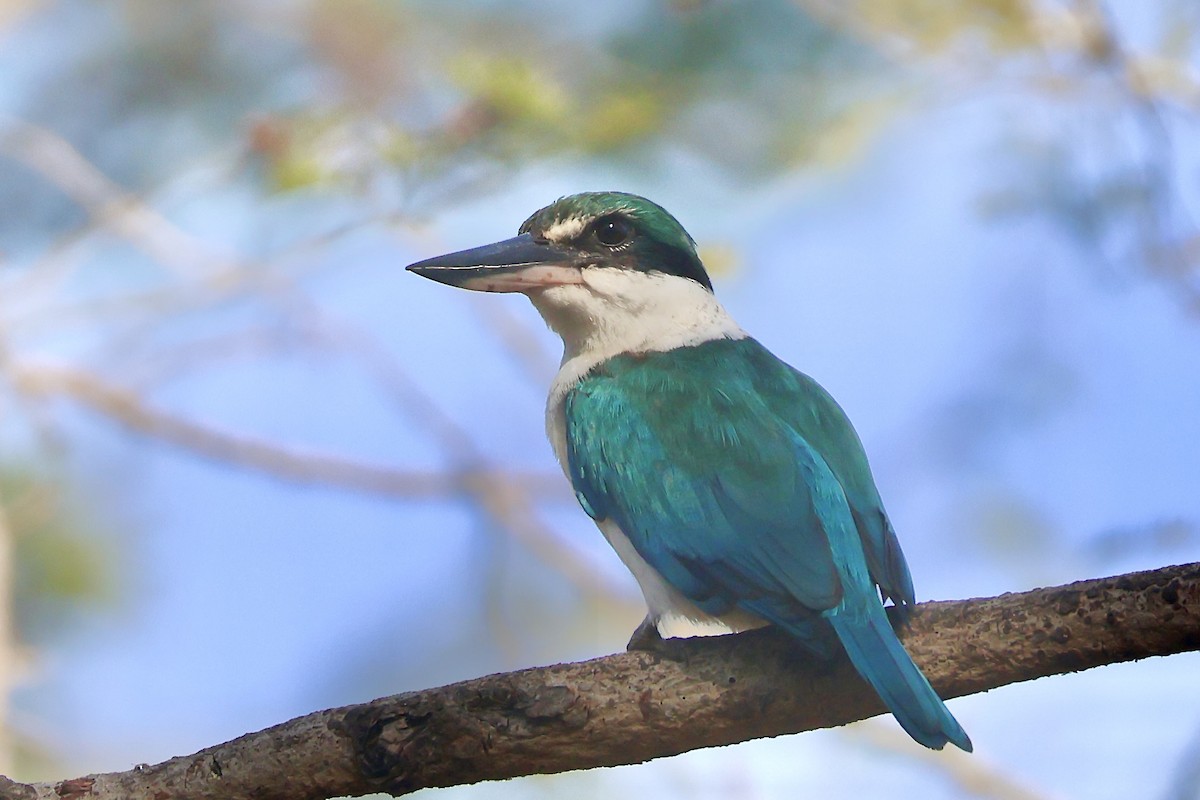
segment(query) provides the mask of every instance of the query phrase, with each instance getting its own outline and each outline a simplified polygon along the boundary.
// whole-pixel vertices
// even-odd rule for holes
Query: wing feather
[[[796,617],[833,608],[841,601],[843,587],[828,528],[831,520],[844,526],[851,521],[843,491],[821,456],[784,422],[755,400],[754,392],[708,391],[684,371],[634,369],[601,371],[582,382],[566,398],[568,473],[585,509],[596,519],[613,518],[641,556],[687,597],[708,613],[720,613],[735,605],[762,604]]]

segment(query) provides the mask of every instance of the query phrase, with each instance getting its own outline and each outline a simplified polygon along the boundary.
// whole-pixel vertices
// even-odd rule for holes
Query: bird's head
[[[581,284],[584,271],[615,270],[630,273],[654,273],[690,280],[712,291],[711,282],[696,252],[693,239],[668,211],[641,196],[619,192],[587,192],[564,197],[532,214],[521,226],[516,237],[483,246],[431,258],[410,265],[407,269],[424,277],[460,288],[497,292],[535,292],[562,285]]]
[[[712,285],[689,234],[667,210],[640,196],[618,192],[588,192],[562,198],[528,217],[514,238],[417,262],[407,267],[411,272],[449,285],[480,291],[526,293],[551,327],[562,335],[569,351],[595,346],[596,337],[634,347],[656,347],[655,342],[674,336],[670,330],[693,327],[721,311],[712,294]]]

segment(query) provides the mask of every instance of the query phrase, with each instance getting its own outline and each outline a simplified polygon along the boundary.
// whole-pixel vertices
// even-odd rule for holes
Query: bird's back
[[[568,463],[564,410],[568,393],[608,392],[619,399],[605,407],[650,421],[663,456],[675,467],[700,472],[714,463],[736,461],[739,472],[751,475],[765,467],[761,462],[766,441],[745,442],[750,431],[758,431],[760,439],[784,428],[795,433],[827,464],[845,495],[857,528],[872,579],[900,608],[914,601],[912,582],[900,545],[884,510],[860,440],[843,410],[815,380],[785,364],[753,338],[715,340],[669,351],[619,355],[596,366],[555,403],[553,395],[548,415],[548,432],[564,469]],[[771,501],[765,492],[762,503]]]

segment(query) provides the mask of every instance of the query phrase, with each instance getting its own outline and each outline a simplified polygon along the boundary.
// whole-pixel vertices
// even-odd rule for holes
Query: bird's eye
[[[632,236],[633,228],[629,221],[621,216],[615,215],[600,219],[594,227],[595,236],[600,243],[608,247],[616,247],[626,242]]]

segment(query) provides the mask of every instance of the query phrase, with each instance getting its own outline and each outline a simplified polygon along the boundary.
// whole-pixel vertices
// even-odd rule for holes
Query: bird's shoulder
[[[806,402],[795,372],[753,339],[717,340],[661,352],[623,354],[596,365],[566,394],[564,406],[568,434],[576,448],[603,450],[588,456],[595,459],[619,452],[651,453],[695,475],[708,475],[718,471],[740,479],[774,484],[794,480],[796,440],[805,438],[791,419]],[[652,464],[656,459],[638,458],[638,464]],[[800,410],[801,417],[815,412]]]
[[[777,416],[802,435],[814,434],[816,439],[847,429],[854,432],[843,410],[814,379],[783,362],[754,338],[719,339],[670,350],[621,354],[594,365],[565,394],[583,395],[595,399],[637,403],[638,410],[669,410],[674,418],[684,409],[670,403],[685,403],[695,409],[717,411],[750,411]]]

